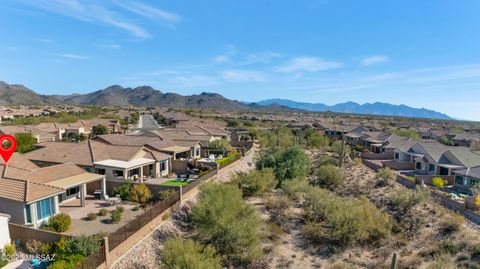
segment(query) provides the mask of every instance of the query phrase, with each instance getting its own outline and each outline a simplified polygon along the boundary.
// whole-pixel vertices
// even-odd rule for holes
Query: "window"
[[[469,178],[469,182],[470,180],[469,185],[471,187],[476,187],[478,185],[478,181],[480,180],[473,178]]]
[[[455,177],[455,184],[459,185],[463,185],[463,177],[458,175]]]
[[[96,168],[95,171],[96,174],[105,175],[106,174],[106,170],[104,169],[100,169]]]
[[[40,201],[36,203],[37,209],[37,216],[38,220],[42,220],[47,218],[54,214],[53,213],[52,207],[53,208],[54,199],[53,198],[49,198]]]
[[[80,187],[78,186],[76,187],[75,187],[67,189],[66,193],[67,195],[67,197],[73,196],[79,193],[80,191]]]
[[[160,164],[160,171],[162,171],[162,172],[166,170],[166,161],[162,161]]]
[[[398,159],[396,160],[400,159],[400,153],[396,152],[395,153],[395,159]]]
[[[195,148],[195,156],[199,156],[200,154],[200,149],[199,148]]]
[[[116,177],[122,177],[124,176],[124,172],[121,170],[113,170],[113,176]]]
[[[30,204],[28,204],[25,206],[26,218],[26,223],[28,224],[32,223],[31,213],[31,209]]]
[[[429,164],[429,170],[430,172],[434,172],[436,168],[437,167],[433,164]]]

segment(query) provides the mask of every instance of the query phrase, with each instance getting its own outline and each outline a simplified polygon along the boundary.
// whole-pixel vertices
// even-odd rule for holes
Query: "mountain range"
[[[275,104],[301,110],[320,112],[335,112],[340,113],[363,114],[375,115],[396,116],[406,117],[425,118],[440,119],[451,120],[452,118],[446,114],[423,108],[414,108],[404,105],[396,105],[380,102],[360,104],[353,102],[340,103],[332,106],[320,103],[309,103],[299,102],[283,99],[269,99],[258,102],[256,104],[265,105],[270,105]]]
[[[422,108],[414,108],[403,105],[394,105],[386,103],[360,104],[349,102],[330,106],[323,104],[305,103],[282,99],[271,99],[253,103],[246,103],[228,99],[219,94],[203,92],[201,94],[184,96],[174,93],[164,93],[149,86],[143,86],[132,88],[125,88],[119,85],[113,85],[104,89],[85,94],[59,95],[40,95],[22,85],[10,84],[0,81],[0,105],[29,105],[52,104],[87,105],[102,106],[159,106],[175,108],[213,109],[236,110],[245,110],[249,109],[269,111],[302,110],[320,112],[331,112],[411,117],[442,119],[452,119],[448,116],[438,112]]]

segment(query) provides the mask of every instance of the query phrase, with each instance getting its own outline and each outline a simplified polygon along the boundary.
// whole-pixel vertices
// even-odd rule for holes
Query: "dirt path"
[[[162,247],[163,242],[167,239],[174,236],[181,236],[185,231],[184,227],[182,227],[182,220],[191,207],[196,201],[198,192],[193,195],[185,198],[185,202],[181,209],[173,214],[172,217],[163,222],[135,246],[128,251],[125,255],[118,260],[109,268],[122,269],[126,269],[139,268],[143,269],[154,268],[158,268],[158,254]],[[249,151],[246,156],[234,164],[219,171],[216,180],[222,182],[228,181],[235,173],[243,171],[244,172],[252,170],[255,168],[254,163],[254,159],[256,148],[253,150]]]

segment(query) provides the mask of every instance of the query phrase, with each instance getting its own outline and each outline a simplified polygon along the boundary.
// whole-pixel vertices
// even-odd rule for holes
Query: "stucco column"
[[[86,184],[82,184],[81,186],[80,184],[80,197],[81,207],[85,207],[86,193]]]
[[[56,214],[60,213],[59,202],[59,200],[58,195],[54,197],[55,210],[55,214]]]
[[[125,169],[124,169],[123,173],[124,171],[123,176],[125,180],[128,179],[128,171],[129,170]]]
[[[106,177],[103,177],[101,180],[101,193],[102,199],[105,199],[106,195]]]
[[[144,170],[144,166],[141,166],[139,169],[139,182],[141,183],[143,182],[143,178],[144,172],[143,174]]]

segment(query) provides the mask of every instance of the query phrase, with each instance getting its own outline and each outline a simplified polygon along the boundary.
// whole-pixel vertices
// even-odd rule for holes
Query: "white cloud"
[[[276,71],[284,73],[290,73],[306,71],[309,72],[315,72],[339,68],[343,66],[342,63],[333,61],[328,61],[321,58],[313,57],[297,57],[282,65],[275,68]]]
[[[222,77],[226,80],[230,82],[262,82],[266,81],[266,77],[262,73],[255,71],[245,70],[231,69],[223,72]]]
[[[215,56],[214,58],[214,62],[219,63],[226,63],[230,61],[230,55],[226,54],[222,54],[222,55]]]
[[[389,57],[384,55],[373,55],[375,56],[371,56],[363,58],[360,62],[361,65],[364,66],[370,66],[379,64],[384,63],[389,61]]]
[[[163,10],[140,2],[134,1],[122,1],[118,0],[113,2],[125,9],[129,11],[152,20],[159,20],[164,22],[173,23],[179,23],[184,19],[180,15]]]
[[[270,63],[273,59],[277,58],[281,58],[283,56],[279,53],[278,53],[270,51],[266,51],[264,52],[248,54],[244,62],[240,64],[245,64],[245,65],[249,64],[258,63]]]
[[[98,44],[97,47],[103,48],[116,49],[120,49],[122,46],[118,44],[112,43],[104,43],[102,44]]]
[[[56,54],[57,56],[69,59],[80,60],[86,60],[91,59],[91,57],[82,55],[67,53],[65,54]]]
[[[67,0],[37,0],[33,1],[25,0],[16,0],[20,2],[38,9],[68,17],[82,21],[92,23],[113,27],[124,30],[134,36],[142,39],[146,39],[151,37],[150,33],[136,22],[125,18],[118,9],[116,10],[109,6],[107,1],[89,1]],[[133,1],[120,1],[114,0],[118,7],[146,18],[153,20],[157,20],[170,26],[183,20],[179,15],[172,13],[141,3]]]
[[[219,84],[219,82],[215,77],[203,75],[187,75],[183,76],[175,76],[169,79],[169,83],[172,87],[183,88],[198,88],[214,86]]]

